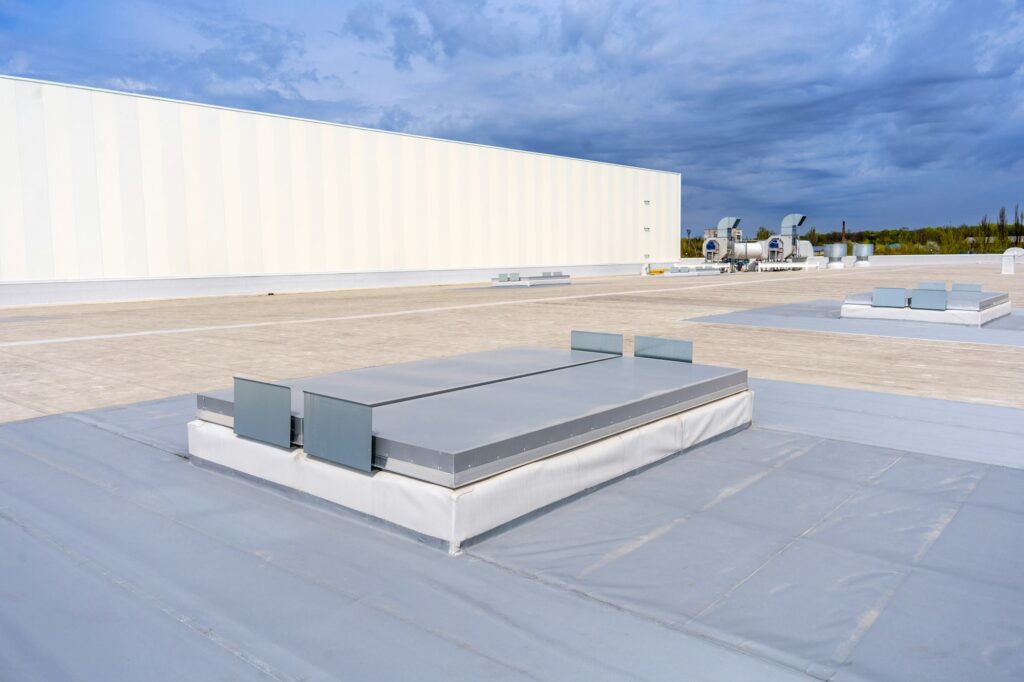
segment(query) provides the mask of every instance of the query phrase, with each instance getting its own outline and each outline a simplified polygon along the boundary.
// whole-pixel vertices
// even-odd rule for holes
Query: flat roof
[[[579,278],[571,286],[554,289],[497,289],[481,284],[133,302],[0,308],[0,353],[9,374],[0,391],[0,422],[9,420],[228,388],[235,375],[273,381],[514,346],[565,348],[571,328],[622,332],[628,339],[637,334],[693,340],[696,363],[745,367],[756,377],[1024,407],[1024,349],[1005,342],[992,344],[995,330],[969,337],[958,331],[909,335],[903,327],[826,329],[828,311],[810,305],[816,301],[840,302],[846,295],[878,286],[911,286],[929,279],[980,282],[986,291],[1007,291],[1014,307],[1024,300],[1024,278],[998,275],[998,264],[870,267],[833,271],[748,273],[712,278],[613,277]],[[801,311],[777,309],[790,303]]]
[[[296,679],[414,676],[418,679],[508,679],[1018,680],[1024,677],[1024,504],[1024,350],[1012,325],[994,336],[930,335],[914,328],[893,335],[832,327],[825,302],[877,286],[908,287],[925,280],[973,281],[1022,301],[1024,278],[999,276],[995,265],[910,266],[802,273],[745,273],[717,278],[594,278],[546,291],[457,286],[27,308],[0,312],[0,530],[5,599],[0,626],[0,677],[47,678],[72,670],[83,678]],[[182,456],[197,391],[228,387],[234,374],[271,380],[514,346],[566,347],[571,327],[619,332],[639,334],[693,339],[695,362],[749,369],[755,425],[527,519],[452,556],[371,520],[226,473],[193,466]]]
[[[178,455],[194,405],[192,396],[0,424],[0,454],[4,455],[0,515],[5,604],[0,631],[0,674],[32,680],[70,669],[84,678],[295,679],[414,676],[418,679],[609,679],[906,680],[1018,680],[1024,672],[1024,555],[1018,542],[1024,523],[1022,455],[1012,447],[1024,437],[1021,410],[753,379],[756,425],[541,514],[451,556],[366,519],[227,474],[194,466]],[[958,441],[962,452],[1017,452],[1013,468],[940,455]],[[879,428],[879,415],[902,414],[901,430]],[[993,421],[1003,430],[978,430]]]

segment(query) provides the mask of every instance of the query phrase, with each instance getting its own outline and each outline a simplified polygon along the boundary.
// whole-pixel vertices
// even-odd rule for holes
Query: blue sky
[[[830,230],[845,218],[851,229],[973,222],[1024,199],[1024,2],[993,0],[948,1],[620,2],[269,2],[63,2],[0,0],[0,72],[5,73],[683,172],[683,226],[697,230],[725,215],[741,215],[744,227],[773,226],[789,211],[808,214],[807,225]]]

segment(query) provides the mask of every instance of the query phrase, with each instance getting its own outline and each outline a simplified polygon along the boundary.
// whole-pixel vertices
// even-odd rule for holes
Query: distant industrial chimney
[[[841,240],[842,242],[846,242],[846,222],[844,219],[842,222]]]

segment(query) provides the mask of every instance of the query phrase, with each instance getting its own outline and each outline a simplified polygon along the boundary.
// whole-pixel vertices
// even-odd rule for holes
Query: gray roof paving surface
[[[1024,678],[1024,518],[1021,427],[977,428],[1020,422],[1023,411],[754,380],[756,427],[687,453],[542,514],[452,556],[343,512],[308,504],[256,483],[192,465],[176,454],[185,450],[183,425],[195,410],[192,396],[0,425],[0,591],[0,679],[501,679],[1018,680]],[[971,442],[978,451],[1005,453],[998,467],[976,452],[965,458],[937,457],[947,441]],[[824,437],[833,416],[873,429],[872,443],[858,443],[855,428]],[[931,436],[937,415],[960,415],[937,437]],[[807,427],[803,407],[817,403],[821,410]],[[885,422],[877,410],[899,415],[899,424]]]

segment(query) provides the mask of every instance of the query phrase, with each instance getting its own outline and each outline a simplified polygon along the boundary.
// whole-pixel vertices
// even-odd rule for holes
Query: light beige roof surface
[[[756,377],[1024,407],[1024,348],[691,322],[689,318],[816,299],[842,299],[846,294],[879,286],[912,286],[920,280],[979,281],[986,290],[1008,291],[1015,307],[1024,299],[1024,277],[1001,276],[992,265],[882,267],[801,273],[744,273],[712,278],[618,277],[579,279],[570,287],[519,290],[494,289],[481,285],[355,290],[320,293],[0,309],[0,421],[153,399],[229,385],[234,374],[273,380],[511,345],[565,346],[571,328],[692,338],[698,362],[747,368]]]

